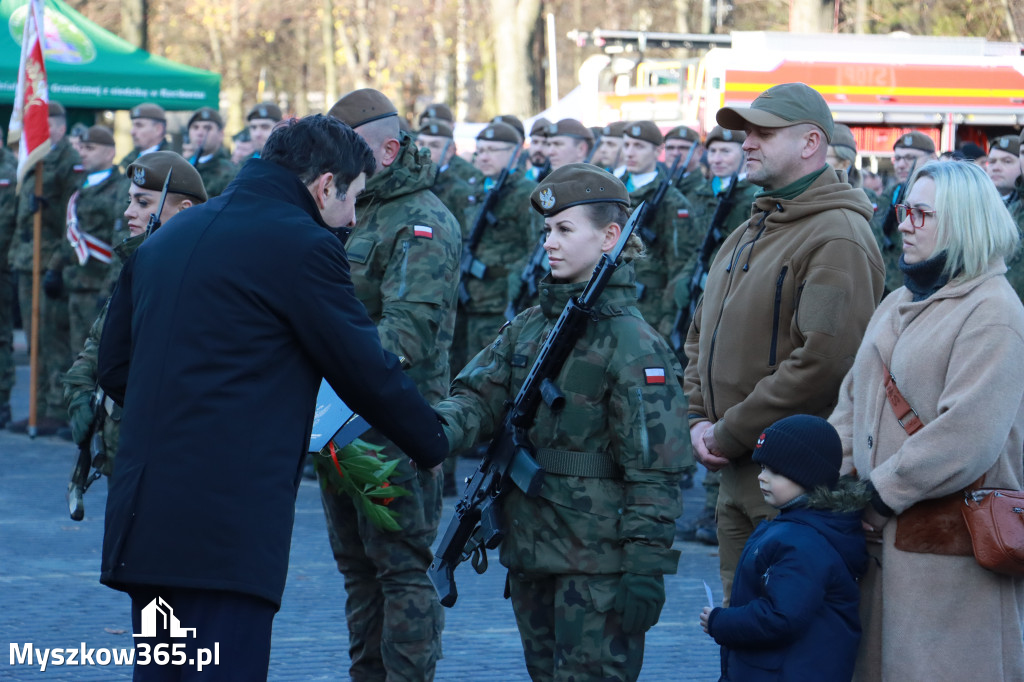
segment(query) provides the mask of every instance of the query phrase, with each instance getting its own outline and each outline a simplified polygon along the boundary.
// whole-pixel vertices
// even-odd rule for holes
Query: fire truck
[[[748,106],[759,93],[778,83],[802,81],[823,94],[837,121],[851,126],[863,156],[891,156],[893,143],[902,133],[916,129],[932,137],[941,152],[970,140],[985,148],[992,137],[1019,131],[1024,124],[1024,58],[1021,44],[990,42],[982,38],[930,37],[904,35],[802,34],[767,32],[734,32],[729,35],[651,34],[628,31],[598,31],[569,34],[580,45],[599,45],[606,54],[591,56],[580,69],[581,89],[593,99],[591,111],[601,125],[611,120],[648,118],[665,125],[689,124],[705,133],[715,125],[715,115],[722,106]],[[701,58],[651,57],[652,51],[678,51],[707,49]]]

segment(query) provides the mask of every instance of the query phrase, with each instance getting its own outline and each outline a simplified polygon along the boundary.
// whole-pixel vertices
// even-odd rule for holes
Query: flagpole
[[[27,427],[27,433],[29,437],[34,439],[37,434],[37,412],[39,331],[40,318],[41,244],[42,203],[37,201],[37,207],[33,219],[32,303],[30,328],[30,392],[29,415]],[[43,161],[38,161],[35,166],[35,197],[41,197],[43,190]]]

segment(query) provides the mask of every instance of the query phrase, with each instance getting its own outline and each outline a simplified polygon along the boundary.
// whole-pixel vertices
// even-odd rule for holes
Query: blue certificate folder
[[[309,453],[320,453],[332,439],[338,448],[343,448],[370,428],[368,422],[350,409],[334,391],[326,380],[322,380],[318,395],[309,448]]]

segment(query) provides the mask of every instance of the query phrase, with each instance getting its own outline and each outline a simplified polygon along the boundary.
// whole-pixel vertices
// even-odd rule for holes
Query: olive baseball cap
[[[126,174],[133,184],[145,189],[160,191],[170,171],[171,178],[167,192],[186,195],[202,203],[208,198],[202,179],[197,170],[179,154],[169,151],[157,151],[142,156],[127,167]]]
[[[483,140],[508,143],[516,145],[521,143],[522,139],[515,128],[505,123],[495,122],[490,124],[479,133],[476,138],[479,141]]]
[[[525,130],[522,121],[517,117],[513,115],[498,115],[492,119],[491,123],[502,123],[510,126],[517,130],[521,138],[525,138]]]
[[[694,142],[699,144],[701,142],[699,133],[693,129],[685,126],[677,126],[667,132],[664,136],[665,140],[678,139]]]
[[[272,102],[265,102],[255,105],[248,113],[245,120],[249,121],[256,119],[266,119],[274,121],[281,121],[283,117],[282,111],[279,106]]]
[[[191,127],[192,124],[197,121],[208,121],[212,122],[220,128],[223,129],[223,121],[218,111],[215,110],[209,107],[202,107],[194,112],[190,118],[187,127]]]
[[[903,148],[914,149],[932,154],[936,151],[933,140],[927,135],[918,131],[913,131],[900,136],[898,140],[894,143],[893,149]]]
[[[623,131],[623,136],[641,140],[657,146],[663,144],[664,138],[658,126],[652,121],[634,121],[627,124]]]
[[[328,114],[355,129],[365,124],[392,116],[398,116],[397,109],[386,95],[374,89],[364,88],[349,93],[337,101],[329,110]]]
[[[618,178],[604,170],[590,164],[582,163],[573,163],[561,167],[551,172],[544,180],[540,182],[531,194],[531,204],[536,211],[544,216],[551,216],[573,206],[594,203],[618,203],[628,207],[630,203],[628,191],[623,183]]]
[[[834,130],[833,137],[830,145],[846,147],[856,153],[856,141],[851,129],[844,124],[837,123]]]
[[[746,123],[766,128],[776,128],[787,127],[802,123],[814,124],[823,131],[827,141],[831,142],[834,129],[834,120],[826,102],[819,92],[802,83],[786,83],[771,87],[756,98],[749,107],[726,107],[719,110],[716,115],[717,122],[724,128],[732,130],[744,130]]]
[[[708,135],[705,141],[705,146],[709,146],[714,142],[730,142],[738,144],[742,144],[745,140],[746,136],[745,132],[741,130],[732,130],[726,129],[720,126],[716,126]]]
[[[1005,135],[994,139],[990,143],[990,150],[999,150],[1014,155],[1019,155],[1021,143],[1019,136],[1009,135]]]
[[[532,126],[529,135],[532,136],[548,137],[548,130],[551,124],[549,120],[541,116],[540,118],[536,119]]]
[[[98,125],[94,125],[90,127],[80,136],[80,143],[89,143],[104,146],[115,146],[115,141],[112,132],[104,126]]]
[[[547,137],[565,136],[588,141],[593,143],[593,133],[577,119],[567,118],[551,124],[547,128]]]
[[[162,107],[154,103],[143,103],[135,107],[130,110],[130,119],[136,119],[141,118],[150,119],[163,122],[166,122],[166,112]]]

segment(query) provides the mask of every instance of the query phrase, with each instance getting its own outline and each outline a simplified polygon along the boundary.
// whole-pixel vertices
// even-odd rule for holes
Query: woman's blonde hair
[[[935,183],[936,237],[936,253],[945,250],[947,258],[945,274],[965,281],[983,274],[992,258],[1002,257],[1006,261],[1016,250],[1020,237],[1017,227],[992,181],[980,167],[970,162],[936,162],[928,163],[915,171],[908,184],[908,192],[919,179],[927,177]]]
[[[597,229],[601,229],[613,223],[624,227],[629,217],[629,210],[621,204],[610,202],[599,202],[585,205],[587,216]],[[631,262],[637,259],[646,257],[646,247],[635,230],[630,236],[622,252],[622,259],[626,262]]]

